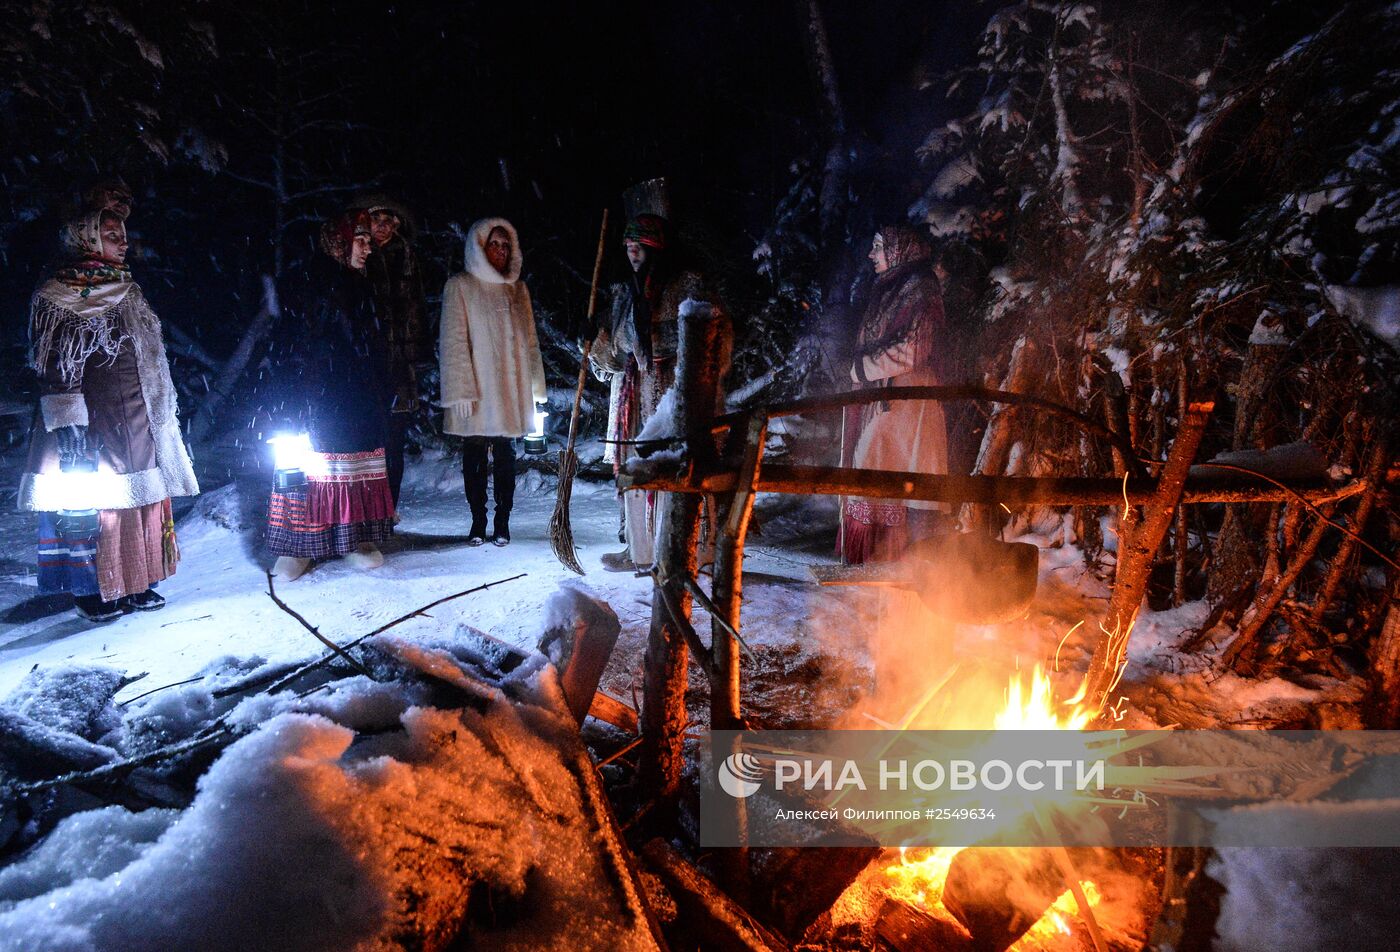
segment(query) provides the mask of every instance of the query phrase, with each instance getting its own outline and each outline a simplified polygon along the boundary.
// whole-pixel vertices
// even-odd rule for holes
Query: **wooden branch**
[[[729,636],[733,637],[752,660],[757,660],[756,656],[744,640],[738,630],[724,617],[722,612],[704,591],[702,586],[694,578],[686,578],[684,585],[700,605],[711,617]]]
[[[219,699],[272,683],[266,693],[276,693],[304,675],[335,659],[339,655],[335,652],[297,667],[279,679],[279,675],[275,673],[270,676],[260,676],[240,682],[214,692],[214,698]],[[436,600],[382,625],[370,632],[346,643],[343,647],[347,650],[358,645],[365,640],[413,618],[424,614],[430,609],[446,602],[511,581],[526,577],[527,573],[521,573],[515,576],[474,587]]]
[[[696,663],[712,683],[716,677],[714,660],[710,648],[703,643],[690,621],[684,617],[674,601],[667,582],[658,577],[655,588],[670,620],[683,635]]]
[[[1240,625],[1239,634],[1222,655],[1222,661],[1227,665],[1238,670],[1252,666],[1250,661],[1243,658],[1247,651],[1252,652],[1259,635],[1290,589],[1313,558],[1327,529],[1333,523],[1324,516],[1318,520],[1291,558],[1285,571],[1266,586],[1262,585]]]
[[[789,946],[721,890],[662,839],[656,838],[647,843],[641,851],[646,862],[661,879],[676,901],[680,918],[688,935],[693,938],[703,938],[704,948],[728,952],[784,952]]]
[[[768,464],[756,480],[755,492],[828,495],[845,495],[958,503],[1004,504],[1010,506],[1057,505],[1096,506],[1122,505],[1125,491],[1131,505],[1146,504],[1156,496],[1158,479],[1129,477],[1127,481],[1095,477],[1036,477],[947,475],[788,464]],[[1365,491],[1364,479],[1339,487],[1308,485],[1296,487],[1256,478],[1191,476],[1186,480],[1181,501],[1186,504],[1232,502],[1269,502],[1301,497],[1316,505],[1338,501]],[[660,473],[657,467],[644,466],[618,476],[617,488],[689,493],[733,493],[740,476],[734,470],[692,474]]]
[[[1144,471],[1126,434],[1118,434],[1102,423],[1069,407],[1033,395],[994,389],[972,384],[940,386],[894,387],[863,389],[835,395],[805,398],[774,406],[736,411],[714,418],[716,431],[742,425],[751,415],[760,414],[769,418],[834,411],[846,406],[913,400],[988,402],[1033,407],[1073,423],[1084,430],[1104,438],[1124,456],[1126,464],[1135,475],[1143,475]]]
[[[371,672],[345,650],[323,635],[302,616],[280,599],[275,592],[272,573],[269,569],[266,573],[268,585],[267,593],[274,603],[298,622],[310,633],[367,678],[371,680],[377,680]]]

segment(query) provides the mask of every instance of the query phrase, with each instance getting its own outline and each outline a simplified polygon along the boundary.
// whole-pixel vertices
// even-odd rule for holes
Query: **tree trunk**
[[[988,422],[973,470],[974,474],[997,476],[1005,472],[1016,433],[1015,424],[1018,418],[1017,408],[1012,405],[1002,405],[994,412]],[[1018,393],[1027,392],[1030,388],[1037,347],[1027,336],[1021,336],[1013,345],[1006,375],[999,389]],[[994,512],[984,508],[973,512],[972,522],[987,525],[997,516]]]
[[[802,33],[811,80],[816,90],[826,128],[826,146],[818,195],[819,261],[824,280],[822,290],[822,315],[827,334],[843,341],[850,323],[847,319],[849,286],[854,276],[848,245],[849,230],[852,152],[843,100],[824,16],[818,0],[797,0],[798,14],[803,24]]]
[[[1228,506],[1219,534],[1207,586],[1207,596],[1211,602],[1220,602],[1254,588],[1262,570],[1257,553],[1263,513],[1238,506]],[[1266,449],[1273,444],[1270,434],[1272,414],[1266,412],[1269,393],[1277,368],[1287,351],[1286,347],[1270,344],[1251,344],[1248,348],[1237,387],[1232,449]]]

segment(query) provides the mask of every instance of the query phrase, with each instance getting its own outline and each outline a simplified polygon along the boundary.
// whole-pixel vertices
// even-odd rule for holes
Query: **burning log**
[[[660,877],[676,902],[678,915],[677,926],[691,939],[703,937],[703,947],[721,952],[786,952],[787,944],[731,899],[662,839],[658,838],[649,842],[642,850],[642,857]]]
[[[942,896],[943,904],[968,930],[972,937],[970,948],[983,952],[999,952],[1011,946],[1049,910],[1065,887],[1062,876],[1048,850],[1030,850],[999,847],[960,850],[951,863]]]
[[[899,900],[889,900],[881,908],[876,925],[876,935],[898,952],[921,952],[932,949],[943,950],[947,952],[971,952],[974,948],[971,935],[956,924],[928,914]]]

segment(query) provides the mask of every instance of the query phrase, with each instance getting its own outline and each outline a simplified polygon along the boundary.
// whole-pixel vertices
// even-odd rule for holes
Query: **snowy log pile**
[[[0,949],[266,948],[441,948],[480,944],[495,948],[654,949],[660,942],[635,870],[578,733],[579,714],[569,692],[591,695],[598,675],[568,663],[570,653],[588,660],[587,637],[605,610],[571,589],[552,600],[545,620],[546,646],[569,674],[566,685],[544,655],[525,655],[462,625],[454,633],[412,636],[386,631],[363,640],[354,654],[363,675],[337,659],[290,678],[228,665],[196,685],[173,687],[119,708],[111,698],[127,681],[122,673],[90,665],[36,670],[0,706],[4,850],[29,849],[0,873]]]

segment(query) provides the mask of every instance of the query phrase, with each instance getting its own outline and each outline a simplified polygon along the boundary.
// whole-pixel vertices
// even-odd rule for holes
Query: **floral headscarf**
[[[103,218],[114,213],[101,209],[87,212],[63,225],[60,235],[67,262],[56,270],[53,277],[64,284],[80,290],[84,298],[88,297],[92,289],[102,285],[132,281],[129,266],[103,260],[101,232]]]
[[[320,246],[325,253],[344,266],[350,267],[350,254],[354,239],[360,235],[371,235],[369,214],[362,209],[351,209],[323,223],[320,234]]]

